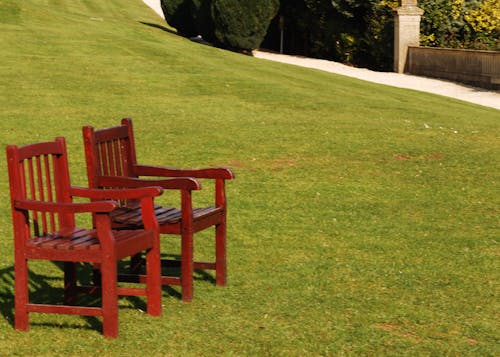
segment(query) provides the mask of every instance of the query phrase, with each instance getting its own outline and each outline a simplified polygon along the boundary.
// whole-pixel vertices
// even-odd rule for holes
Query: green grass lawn
[[[234,168],[238,179],[229,182],[228,287],[217,289],[205,275],[197,274],[194,301],[185,305],[179,300],[177,287],[164,290],[162,318],[147,317],[141,300],[120,299],[120,336],[116,341],[102,338],[99,320],[75,316],[32,314],[29,334],[13,330],[13,244],[4,148],[0,152],[0,252],[0,355],[149,355],[196,356],[413,355],[499,356],[499,203],[500,111],[434,95],[373,84],[328,73],[269,62],[196,44],[177,36],[141,0],[1,0],[0,9],[0,144],[21,144],[67,137],[73,184],[86,185],[81,126],[90,124],[99,127],[116,125],[123,116],[134,118],[139,161],[179,167],[227,166]],[[31,288],[35,297],[61,294],[62,275],[52,263],[34,263]],[[211,232],[196,235],[197,256],[211,256]],[[176,238],[164,239],[164,252],[177,254]],[[212,197],[202,195],[194,199],[203,201]],[[178,199],[172,194],[162,200]]]

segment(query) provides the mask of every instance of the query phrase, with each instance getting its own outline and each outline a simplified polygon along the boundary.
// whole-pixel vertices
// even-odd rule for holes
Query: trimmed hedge
[[[200,35],[206,40],[212,42],[218,46],[231,49],[249,51],[259,47],[265,36],[270,22],[278,10],[280,0],[161,0],[161,6],[167,22],[182,35],[188,37]]]
[[[259,47],[266,35],[269,24],[279,8],[279,0],[214,0],[212,6],[212,16],[214,24],[214,34],[217,42],[225,47],[246,50],[251,50]]]
[[[211,14],[211,8],[213,0],[191,0],[191,7],[194,24],[197,31],[196,35],[202,35],[206,41],[214,41],[214,29],[213,20]]]
[[[164,14],[165,18],[169,25],[177,29],[177,30],[180,35],[189,37],[197,35],[198,33],[195,20],[195,17],[192,10],[193,10],[192,1],[190,0],[161,0],[161,7]]]

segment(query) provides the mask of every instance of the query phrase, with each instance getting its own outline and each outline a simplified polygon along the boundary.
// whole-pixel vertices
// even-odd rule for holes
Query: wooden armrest
[[[196,179],[184,177],[180,178],[155,180],[149,179],[135,178],[120,176],[98,176],[95,180],[97,186],[108,187],[125,187],[130,188],[154,186],[158,186],[164,189],[198,190],[201,190],[201,184]]]
[[[159,166],[143,165],[135,165],[134,167],[135,173],[139,176],[148,176],[171,177],[192,177],[197,178],[220,179],[234,179],[234,174],[232,170],[228,168],[214,168],[192,169],[178,169],[166,167]]]
[[[144,228],[158,230],[158,224],[154,212],[154,197],[163,194],[163,187],[153,187],[127,188],[105,189],[94,189],[71,186],[70,189],[70,193],[75,196],[101,200],[106,199],[122,200],[131,199],[137,199],[141,201],[141,214]],[[110,223],[105,220],[110,218],[96,217],[95,223],[97,227],[101,224],[106,225]]]
[[[70,189],[70,194],[73,196],[82,197],[91,199],[104,200],[112,199],[116,200],[131,199],[139,199],[149,197],[153,197],[161,195],[164,190],[160,187],[153,187],[131,188],[107,189],[95,189],[72,186]]]
[[[117,203],[113,201],[99,201],[87,203],[63,203],[47,202],[32,200],[14,200],[14,208],[25,210],[32,210],[40,212],[69,213],[111,212],[117,207]]]

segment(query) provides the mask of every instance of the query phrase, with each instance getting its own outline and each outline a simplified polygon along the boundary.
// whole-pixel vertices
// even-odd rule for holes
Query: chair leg
[[[161,272],[161,259],[159,245],[158,243],[154,248],[149,250],[146,254],[146,271],[147,277],[146,281],[147,303],[147,313],[152,316],[161,316],[162,309],[161,302],[162,293]]]
[[[226,252],[226,226],[225,222],[224,222],[216,226],[215,230],[216,230],[216,264],[216,285],[221,286],[225,286],[227,282]]]
[[[16,330],[29,331],[29,318],[27,309],[27,305],[29,302],[28,277],[28,265],[26,259],[22,258],[23,259],[16,259],[15,268],[15,320],[14,325]]]
[[[118,298],[117,275],[117,266],[116,259],[106,259],[101,263],[102,285],[102,300],[103,322],[103,336],[110,338],[114,338],[118,337]]]
[[[182,247],[181,248],[181,278],[182,302],[188,302],[192,301],[193,295],[193,276],[194,272],[193,253],[193,234],[192,230],[187,229],[182,231],[181,243]]]
[[[64,262],[64,303],[67,305],[74,305],[76,302],[76,291],[77,283],[76,264],[72,262]]]

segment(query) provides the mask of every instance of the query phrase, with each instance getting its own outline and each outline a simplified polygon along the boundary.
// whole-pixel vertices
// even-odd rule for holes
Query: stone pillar
[[[424,11],[417,6],[417,0],[400,0],[400,7],[394,10],[395,14],[394,51],[394,71],[398,73],[403,73],[405,70],[408,50],[408,46],[419,46],[420,28],[420,21]]]

